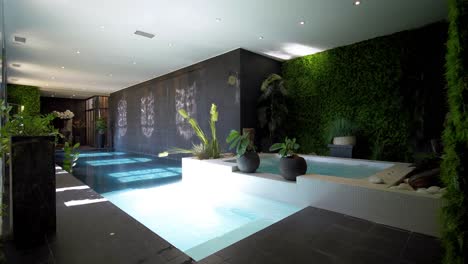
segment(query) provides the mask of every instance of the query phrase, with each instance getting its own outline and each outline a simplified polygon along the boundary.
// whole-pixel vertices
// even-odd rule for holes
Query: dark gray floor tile
[[[405,248],[402,256],[404,260],[417,264],[423,264],[441,263],[443,253],[440,241],[436,238],[416,233],[412,233]]]

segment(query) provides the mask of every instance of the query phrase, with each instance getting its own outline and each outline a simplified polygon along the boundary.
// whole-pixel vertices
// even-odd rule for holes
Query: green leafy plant
[[[329,142],[335,137],[351,136],[355,136],[358,129],[357,125],[349,120],[344,118],[339,118],[329,123],[328,129],[328,142]]]
[[[287,92],[285,87],[283,78],[277,74],[271,74],[268,78],[264,80],[261,86],[261,96],[259,96],[257,114],[260,128],[264,129],[268,131],[268,137],[271,143],[283,133],[281,130],[288,115],[288,109],[286,100]]]
[[[243,155],[247,152],[251,152],[255,151],[255,147],[252,143],[250,137],[250,133],[246,132],[242,136],[240,132],[232,129],[226,140],[227,143],[230,144],[229,149],[236,149],[237,156],[239,157]]]
[[[220,157],[220,149],[216,134],[216,123],[218,120],[218,115],[217,106],[213,103],[210,110],[210,119],[209,121],[211,133],[211,138],[212,139],[208,138],[195,119],[189,116],[189,114],[183,109],[179,109],[179,113],[191,126],[197,136],[201,142],[200,144],[193,144],[191,149],[176,148],[176,147],[164,152],[159,153],[159,157],[163,157],[172,154],[191,154],[195,156],[200,159],[209,159],[207,158],[215,159]]]
[[[442,213],[442,239],[445,250],[445,256],[443,262],[447,264],[460,264],[468,262],[468,138],[468,49],[468,28],[467,24],[468,18],[468,0],[448,0],[449,12],[449,36],[447,44],[446,67],[446,77],[448,86],[447,95],[450,112],[447,117],[443,136],[444,150],[441,172],[443,182],[446,186],[446,191],[443,197],[445,201]]]
[[[0,130],[0,139],[1,149],[0,147],[1,154],[8,154],[10,149],[11,139],[12,136],[52,136],[56,137],[61,136],[57,129],[54,128],[51,121],[56,118],[53,114],[45,115],[30,115],[24,112],[10,116],[11,107],[5,105],[3,101],[0,101],[0,115],[3,120],[7,120],[4,125]]]
[[[104,134],[107,128],[107,122],[105,118],[100,117],[100,118],[97,119],[95,123],[96,130],[97,130],[99,134]]]
[[[76,143],[75,146],[68,142],[65,142],[64,147],[64,151],[65,157],[64,155],[63,169],[68,172],[71,173],[73,172],[73,167],[75,167],[77,161],[80,153],[77,151],[80,146],[80,143]]]
[[[297,150],[299,149],[300,145],[296,142],[296,138],[290,139],[286,137],[284,142],[280,143],[276,143],[271,146],[269,150],[272,151],[279,151],[280,156],[284,158],[285,157],[289,157],[294,156]]]

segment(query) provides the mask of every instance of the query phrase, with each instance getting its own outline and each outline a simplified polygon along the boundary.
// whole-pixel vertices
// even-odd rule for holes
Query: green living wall
[[[446,205],[443,209],[443,239],[446,253],[443,263],[450,264],[460,264],[468,262],[468,180],[468,50],[468,0],[449,0],[449,38],[447,43],[446,70],[446,76],[448,84],[448,100],[450,113],[447,120],[443,138],[445,147],[442,168],[442,177],[447,189],[445,196]]]
[[[439,138],[442,130],[445,113],[444,92],[445,81],[443,75],[447,23],[440,22],[419,29],[397,33],[291,60],[284,63],[283,74],[289,94],[290,110],[289,135],[297,137],[303,153],[313,152],[323,154],[327,153],[327,125],[336,118],[342,117],[352,120],[359,126],[357,153],[357,157],[387,160],[410,160],[413,152],[425,147],[431,138]]]
[[[8,84],[7,89],[8,103],[10,103],[24,106],[24,113],[28,114],[35,115],[40,113],[40,92],[38,87],[21,85]]]

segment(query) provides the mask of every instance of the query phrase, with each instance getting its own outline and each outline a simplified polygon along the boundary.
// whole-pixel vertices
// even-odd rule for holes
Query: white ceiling
[[[361,5],[355,6],[353,0],[167,0],[5,0],[8,73],[10,83],[40,86],[45,96],[69,97],[75,94],[78,99],[97,94],[107,94],[153,78],[240,47],[259,53],[286,59],[356,42],[371,38],[421,26],[446,18],[447,14],[446,0],[363,0]],[[133,34],[137,29],[157,35],[152,40]],[[27,38],[26,44],[13,43],[14,35]],[[21,68],[11,67],[13,63],[20,64]],[[305,21],[304,26],[299,23]]]

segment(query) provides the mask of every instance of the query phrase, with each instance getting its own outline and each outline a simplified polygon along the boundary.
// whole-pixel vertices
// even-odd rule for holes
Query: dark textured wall
[[[41,114],[48,114],[54,111],[62,112],[68,109],[74,113],[75,117],[73,118],[73,122],[80,121],[84,124],[86,123],[85,106],[85,100],[79,99],[56,98],[50,97],[40,97],[41,107]],[[73,127],[73,134],[76,136],[80,136],[80,143],[85,145],[86,141],[86,137],[85,128],[79,128]]]
[[[279,71],[279,62],[266,58],[259,59],[260,55],[252,54],[244,50],[238,49],[177,71],[114,93],[110,97],[110,120],[113,137],[113,145],[115,149],[152,154],[157,154],[171,147],[191,148],[192,143],[199,144],[198,139],[194,136],[190,127],[177,113],[177,109],[184,108],[197,120],[204,131],[209,134],[209,112],[212,102],[218,106],[219,118],[217,126],[218,138],[224,151],[226,148],[225,139],[231,129],[239,129],[245,125],[253,126],[251,118],[256,117],[256,113],[241,115],[241,108],[251,112],[252,106],[241,103],[241,93],[243,98],[257,96],[261,81],[272,70]],[[255,73],[249,73],[249,68],[256,68],[253,64],[242,70],[242,59],[244,64],[259,63]],[[256,97],[248,102],[256,104]],[[153,96],[154,104],[148,104]],[[146,118],[153,113],[155,118]],[[259,78],[253,78],[257,73]]]

